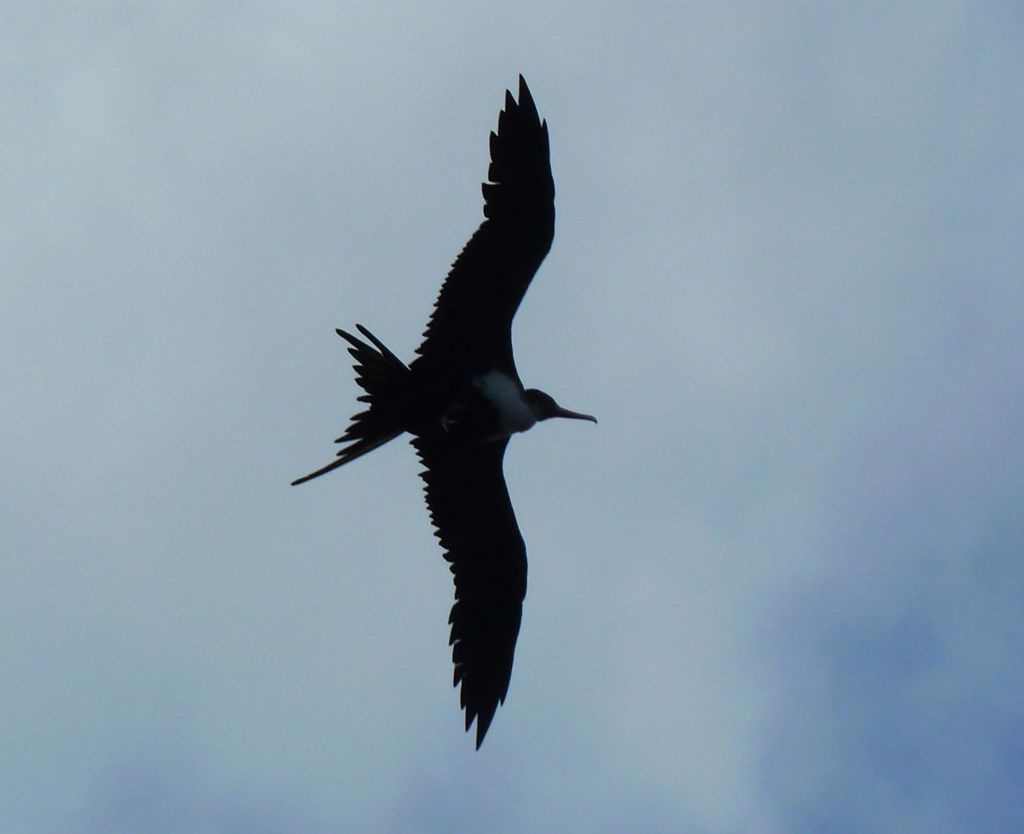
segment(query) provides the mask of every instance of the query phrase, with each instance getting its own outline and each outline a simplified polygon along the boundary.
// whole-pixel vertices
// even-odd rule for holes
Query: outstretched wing
[[[507,90],[504,109],[499,116],[497,133],[490,133],[489,182],[483,184],[485,219],[457,258],[443,284],[412,367],[450,373],[464,379],[467,373],[498,364],[514,375],[511,352],[511,321],[536,271],[549,250],[554,236],[554,186],[550,167],[547,125],[541,120],[525,80],[519,76],[518,103]]]
[[[418,437],[412,441],[426,469],[421,473],[430,515],[454,577],[455,601],[450,617],[455,686],[461,685],[460,698],[468,731],[476,718],[476,745],[478,749],[500,703],[504,701],[508,691],[526,587],[527,566],[525,546],[516,521],[503,476],[502,463],[507,441],[470,444]]]

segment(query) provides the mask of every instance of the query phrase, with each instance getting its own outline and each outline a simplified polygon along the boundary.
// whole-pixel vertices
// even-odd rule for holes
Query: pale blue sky
[[[1024,17],[1016,4],[527,4],[37,4],[3,12],[0,153],[0,429],[4,451],[0,537],[0,832],[70,832],[595,832],[997,834],[1024,829],[1023,393]],[[298,490],[287,482],[328,459],[358,395],[336,327],[362,322],[406,358],[416,345],[443,274],[478,222],[489,129],[521,71],[550,127],[558,213],[555,244],[517,318],[516,349],[523,380],[600,419],[599,426],[546,424],[512,442],[505,469],[530,556],[530,585],[511,689],[480,752],[463,732],[446,643],[451,580],[430,531],[412,450],[399,443]]]

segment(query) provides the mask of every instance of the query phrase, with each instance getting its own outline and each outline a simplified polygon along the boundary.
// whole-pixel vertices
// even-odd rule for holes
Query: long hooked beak
[[[592,421],[596,424],[598,421],[594,416],[569,410],[558,406],[552,416],[571,419]]]

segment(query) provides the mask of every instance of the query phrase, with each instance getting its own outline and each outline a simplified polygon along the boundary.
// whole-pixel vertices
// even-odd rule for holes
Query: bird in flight
[[[454,578],[455,601],[449,618],[455,685],[459,687],[467,732],[476,720],[476,748],[480,747],[498,706],[507,696],[526,588],[527,566],[525,546],[511,504],[501,465],[510,436],[552,417],[596,421],[594,417],[561,408],[549,394],[523,386],[515,366],[511,337],[512,320],[532,279],[551,246],[554,233],[554,192],[546,121],[541,120],[524,78],[519,76],[518,102],[508,90],[495,132],[490,133],[490,164],[483,188],[485,218],[456,259],[441,288],[415,359],[407,366],[364,326],[355,326],[361,337],[339,329],[337,333],[347,342],[366,409],[355,415],[338,442],[344,445],[330,463],[292,483],[301,484],[348,463],[407,432],[425,468],[421,474],[430,517]]]

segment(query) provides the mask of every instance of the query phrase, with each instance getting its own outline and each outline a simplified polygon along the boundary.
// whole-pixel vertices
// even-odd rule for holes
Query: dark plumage
[[[559,407],[547,393],[523,387],[515,367],[511,339],[512,319],[536,271],[551,246],[554,230],[554,187],[550,168],[547,124],[540,119],[525,80],[519,76],[518,102],[508,90],[496,133],[490,135],[489,181],[483,185],[485,219],[456,259],[441,289],[416,357],[408,367],[363,326],[356,326],[363,339],[338,329],[348,343],[366,410],[356,414],[338,442],[344,444],[335,461],[293,482],[302,483],[339,467],[408,431],[425,469],[422,473],[429,512],[455,581],[455,601],[450,617],[455,686],[459,684],[467,731],[476,720],[478,748],[508,689],[526,589],[527,557],[503,476],[502,462],[511,434],[528,429],[538,421],[554,417],[597,420]]]

